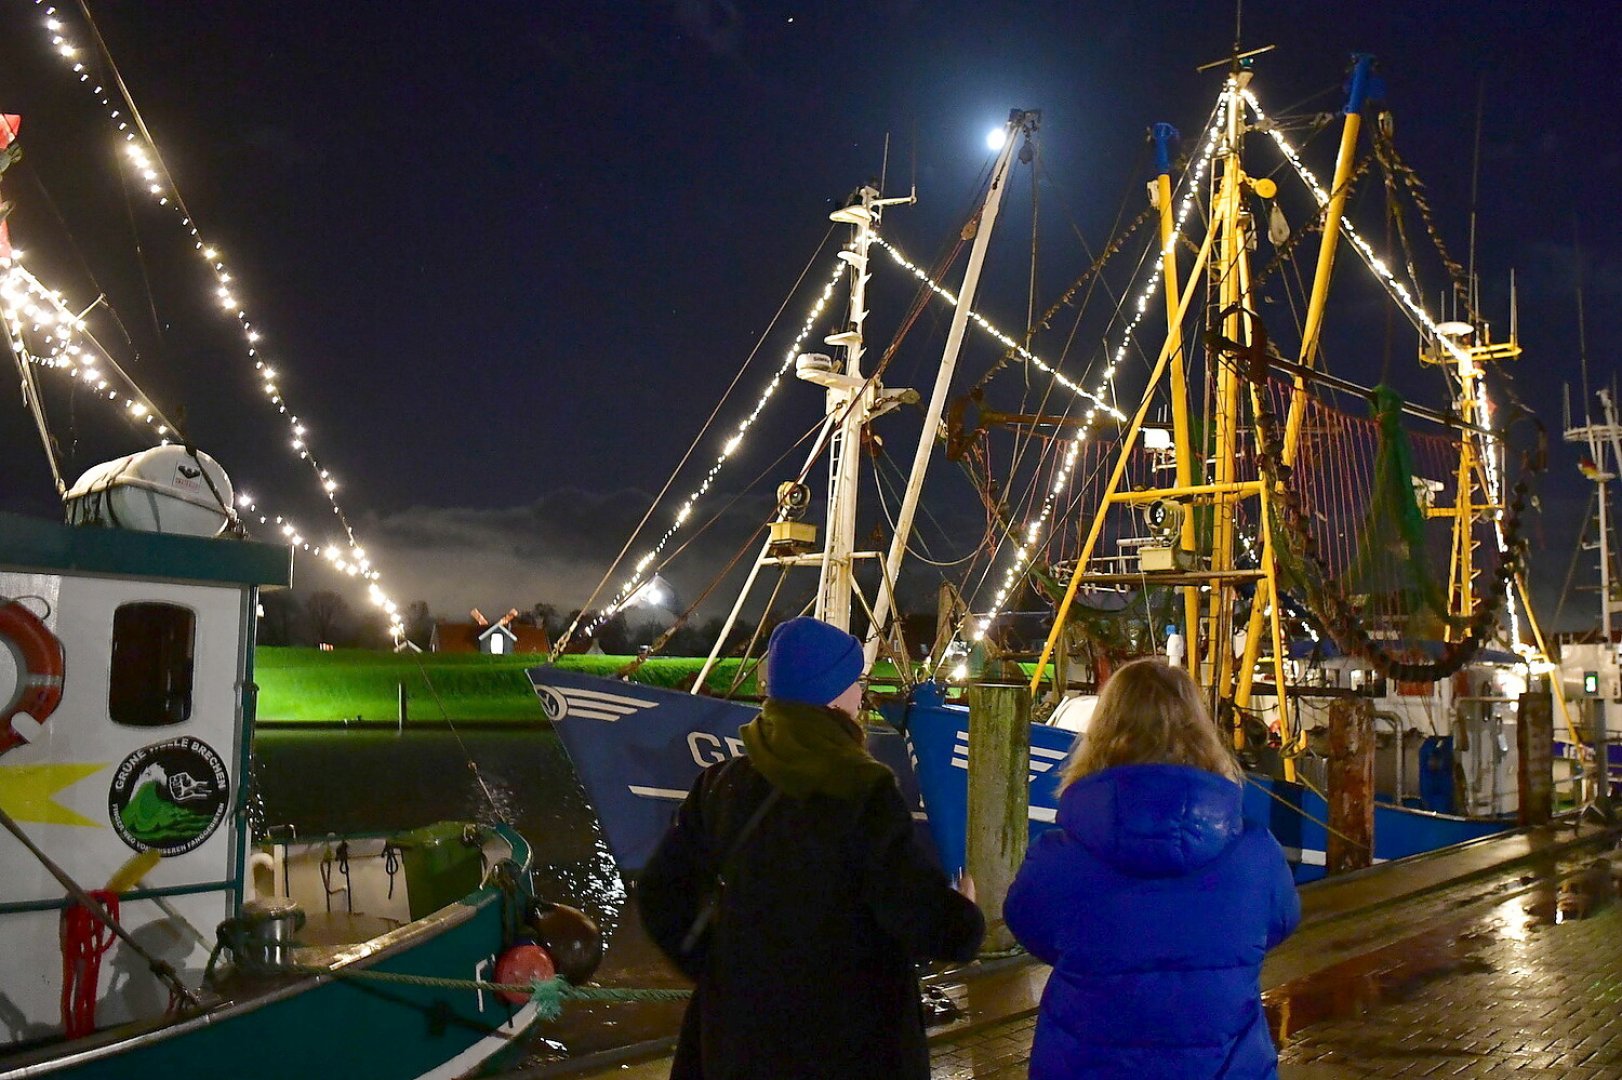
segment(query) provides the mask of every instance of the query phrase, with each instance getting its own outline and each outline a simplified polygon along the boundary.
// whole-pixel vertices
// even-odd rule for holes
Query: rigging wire
[[[553,658],[562,653],[579,624],[615,573],[652,515],[708,432],[716,417],[774,329],[788,304],[805,280],[812,267],[816,265],[836,226],[832,222],[793,284],[703,424],[609,567],[604,573],[576,617],[560,636],[551,654]]]

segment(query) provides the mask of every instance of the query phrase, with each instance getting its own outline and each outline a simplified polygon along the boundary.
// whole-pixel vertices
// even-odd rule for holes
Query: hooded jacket
[[[1259,977],[1264,955],[1293,931],[1300,919],[1300,900],[1282,850],[1264,826],[1243,820],[1241,786],[1216,774],[1181,765],[1138,765],[1113,768],[1078,780],[1062,794],[1056,824],[1031,847],[1003,906],[1007,925],[1027,950],[1054,967],[1042,999],[1031,1059],[1031,1080],[1067,1078],[1269,1078],[1277,1074],[1277,1058],[1260,1002]]]
[[[750,755],[709,767],[700,775],[638,881],[639,907],[650,936],[697,985],[684,1018],[671,1075],[678,1080],[810,1080],[928,1080],[929,1062],[915,961],[973,958],[985,927],[977,907],[955,891],[916,840],[911,816],[893,775],[861,748],[859,729],[827,709],[769,700],[760,717],[741,733]],[[715,916],[696,948],[682,950],[722,862],[728,865]],[[738,836],[774,788],[780,793],[739,847]]]

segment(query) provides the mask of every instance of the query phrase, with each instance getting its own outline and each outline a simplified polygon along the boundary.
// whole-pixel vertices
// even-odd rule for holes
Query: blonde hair
[[[1153,763],[1186,765],[1212,772],[1239,783],[1242,778],[1239,764],[1207,713],[1198,687],[1186,671],[1155,658],[1128,663],[1112,673],[1099,699],[1086,734],[1079,737],[1061,767],[1060,791],[1085,776],[1116,766]]]

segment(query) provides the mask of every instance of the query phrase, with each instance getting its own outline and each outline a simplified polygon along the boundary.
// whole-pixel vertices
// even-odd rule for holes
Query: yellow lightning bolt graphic
[[[106,764],[63,763],[13,766],[0,765],[0,807],[17,821],[92,827],[101,827],[103,823],[86,817],[56,802],[53,796],[78,781],[104,768]]]

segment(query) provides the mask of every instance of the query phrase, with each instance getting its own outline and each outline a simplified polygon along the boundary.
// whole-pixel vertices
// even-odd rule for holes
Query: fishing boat
[[[1326,872],[1329,713],[1343,701],[1370,715],[1375,762],[1372,861],[1394,859],[1503,830],[1516,820],[1516,725],[1522,694],[1554,670],[1527,596],[1519,530],[1533,454],[1512,477],[1517,410],[1494,402],[1493,369],[1520,356],[1512,309],[1508,337],[1498,340],[1438,239],[1454,319],[1429,312],[1414,250],[1381,258],[1345,211],[1357,175],[1379,163],[1390,193],[1419,190],[1380,113],[1368,156],[1359,164],[1360,133],[1379,91],[1371,57],[1354,57],[1348,76],[1332,182],[1321,184],[1289,137],[1295,130],[1330,131],[1328,115],[1270,117],[1252,86],[1252,55],[1234,55],[1204,127],[1179,162],[1176,128],[1154,126],[1156,170],[1139,224],[1158,224],[1091,371],[1092,387],[1036,354],[1033,343],[1100,268],[1096,263],[1018,341],[972,307],[1011,164],[1030,160],[1039,113],[1015,110],[961,239],[973,242],[956,292],[877,234],[884,206],[905,202],[865,186],[830,217],[851,229],[836,270],[777,374],[670,525],[584,632],[633,598],[788,371],[825,390],[825,419],[804,469],[780,488],[776,510],[717,641],[686,696],[539,667],[529,674],[575,763],[617,855],[629,870],[650,850],[671,807],[705,764],[742,751],[734,735],[749,709],[702,696],[758,584],[775,576],[768,611],[799,567],[818,575],[806,612],[844,627],[864,625],[867,662],[889,661],[900,685],[878,709],[907,746],[903,783],[913,785],[943,864],[963,866],[971,721],[961,693],[989,660],[1019,660],[1036,704],[1027,774],[1032,834],[1052,826],[1058,765],[1086,725],[1082,717],[1114,663],[1148,654],[1188,666],[1248,767],[1247,813],[1269,823],[1304,882]],[[919,282],[919,297],[948,301],[954,310],[905,489],[887,521],[890,542],[863,551],[856,541],[857,447],[869,446],[867,427],[900,399],[862,366],[869,331],[868,284],[882,255]],[[957,589],[944,589],[935,644],[909,657],[894,600],[931,456],[970,461],[997,429],[1035,447],[1036,468],[983,487],[989,536]],[[1433,408],[1324,369],[1322,340],[1331,280],[1343,242],[1413,331],[1415,370],[1436,375],[1443,401]],[[988,381],[1013,366],[1041,379],[1060,408],[994,410]],[[991,333],[1004,351],[968,396],[949,401],[958,358],[969,329]],[[832,353],[802,353],[840,274],[848,274],[847,311],[823,340]],[[828,483],[820,542],[805,479],[825,454]],[[1270,305],[1301,314],[1287,352],[1261,314]],[[1020,600],[1043,620],[1041,648],[1019,640]],[[1137,350],[1149,370],[1130,394],[1119,384]],[[764,641],[758,630],[744,644],[736,691]],[[1285,272],[1312,245],[1296,295]],[[1150,341],[1154,306],[1164,306],[1164,336]]]
[[[0,313],[25,404],[57,483],[65,523],[0,513],[0,954],[0,1079],[161,1075],[449,1077],[464,1076],[520,1039],[539,1011],[531,996],[512,989],[563,971],[583,981],[601,954],[593,926],[534,895],[531,846],[501,822],[444,821],[401,832],[300,836],[252,820],[256,629],[261,591],[291,586],[297,544],[251,541],[229,475],[211,456],[182,441],[151,399],[134,387],[119,402],[160,444],[88,470],[72,485],[63,480],[51,430],[47,379],[70,371],[102,399],[109,379],[91,370],[99,352],[82,313],[30,271],[0,220]],[[0,121],[0,173],[16,160],[17,116]]]
[[[1570,705],[1554,740],[1554,752],[1577,782],[1574,800],[1591,805],[1598,802],[1608,811],[1613,792],[1622,784],[1622,651],[1617,642],[1616,616],[1622,611],[1622,584],[1615,570],[1614,512],[1609,499],[1609,486],[1622,472],[1622,429],[1613,388],[1603,388],[1587,393],[1587,359],[1585,350],[1582,359],[1584,396],[1599,407],[1597,419],[1586,407],[1580,423],[1575,422],[1568,399],[1565,411],[1564,440],[1580,450],[1579,470],[1594,487],[1573,554],[1570,572],[1587,550],[1597,553],[1597,581],[1592,584],[1599,598],[1598,633],[1570,635],[1560,644],[1559,677]],[[1595,764],[1602,760],[1607,763],[1603,773]],[[1599,789],[1600,774],[1608,787]],[[1574,575],[1568,571],[1568,589]],[[1588,541],[1591,527],[1596,539]]]
[[[445,989],[387,975],[491,980],[530,906],[530,847],[508,826],[447,821],[395,835],[254,838],[247,815],[254,709],[254,629],[258,590],[290,585],[293,558],[287,548],[238,539],[59,524],[4,514],[0,519],[0,643],[13,662],[0,686],[6,704],[0,756],[0,944],[8,959],[0,978],[0,1077],[117,1077],[222,1068],[239,1077],[348,1072],[372,1076],[457,1076],[515,1040],[534,1017],[534,1008],[473,989]],[[176,448],[170,462],[187,459],[227,483],[211,459]],[[145,487],[141,500],[169,498]]]

